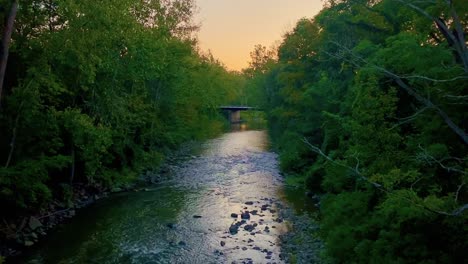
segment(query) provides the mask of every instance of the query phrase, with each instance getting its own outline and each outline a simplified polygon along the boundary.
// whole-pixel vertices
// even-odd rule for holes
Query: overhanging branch
[[[468,134],[461,128],[450,118],[448,114],[435,104],[428,98],[422,96],[414,89],[403,81],[403,77],[394,73],[389,70],[382,67],[369,62],[365,59],[355,54],[353,51],[337,42],[330,42],[341,48],[343,54],[334,54],[326,53],[329,55],[334,57],[351,63],[360,69],[364,65],[380,72],[386,76],[394,80],[396,84],[419,102],[425,106],[425,107],[435,109],[437,113],[454,133],[458,135],[464,143],[468,145]],[[353,59],[348,59],[343,55],[349,55]]]
[[[336,161],[329,156],[324,153],[320,148],[311,144],[305,137],[301,140],[308,146],[309,146],[312,151],[320,155],[333,164],[346,168],[353,172],[358,178],[367,182],[377,189],[387,194],[391,194],[393,192],[387,189],[382,185],[378,183],[372,181],[368,178],[363,175],[359,170],[359,165],[360,163],[356,156],[357,162],[358,160],[356,167],[352,167],[340,162]],[[433,213],[434,213],[446,216],[450,216],[454,217],[459,216],[466,210],[468,210],[468,204],[465,204],[455,209],[451,212],[442,211],[433,209],[425,205],[426,204],[417,203],[413,200],[407,197],[401,197],[405,200],[416,206],[424,209]],[[459,193],[465,184],[461,184],[457,190],[456,197],[456,201],[457,201]],[[422,179],[418,179],[412,186],[417,182]]]

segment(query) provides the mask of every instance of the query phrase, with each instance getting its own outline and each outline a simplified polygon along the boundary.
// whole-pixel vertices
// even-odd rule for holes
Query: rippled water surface
[[[279,198],[282,184],[275,153],[267,151],[268,143],[266,132],[260,131],[245,131],[224,134],[222,137],[208,141],[203,145],[200,153],[188,160],[175,163],[170,170],[170,180],[149,188],[147,191],[119,194],[98,202],[90,207],[79,211],[77,216],[50,236],[31,256],[29,263],[234,263],[282,263],[279,240],[278,236],[286,231],[286,225],[278,215],[277,211],[283,206]],[[256,210],[244,224],[238,224],[238,233],[230,234],[230,227],[241,221],[240,212]],[[253,230],[245,230],[246,225],[252,225]],[[232,213],[240,214],[237,218],[231,217]]]

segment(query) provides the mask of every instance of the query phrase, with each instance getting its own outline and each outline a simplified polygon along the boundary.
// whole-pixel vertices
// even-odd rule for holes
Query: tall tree
[[[6,22],[5,23],[1,41],[0,46],[0,107],[1,107],[3,87],[5,76],[8,59],[9,52],[9,48],[12,32],[13,32],[14,24],[18,8],[18,0],[14,0],[10,3],[10,7],[5,17]]]

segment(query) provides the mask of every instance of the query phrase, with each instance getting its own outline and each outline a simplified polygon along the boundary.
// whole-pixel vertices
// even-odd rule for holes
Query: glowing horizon
[[[316,15],[322,8],[323,4],[322,0],[197,0],[199,12],[195,17],[195,21],[202,24],[198,36],[201,49],[205,51],[210,50],[215,57],[225,64],[229,70],[240,70],[248,66],[248,62],[250,59],[250,53],[256,44],[261,44],[268,47],[281,40],[284,33],[292,29],[298,20],[304,17],[310,18]]]

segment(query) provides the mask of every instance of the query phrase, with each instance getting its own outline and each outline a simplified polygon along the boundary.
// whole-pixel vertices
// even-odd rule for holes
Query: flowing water
[[[27,263],[284,263],[279,236],[287,231],[287,224],[278,213],[285,204],[281,198],[284,192],[282,178],[279,173],[276,154],[268,151],[268,140],[265,131],[243,131],[224,134],[219,138],[208,141],[201,146],[201,150],[189,159],[177,162],[171,167],[169,180],[150,187],[146,191],[123,193],[114,195],[78,212],[77,216],[51,234],[48,238],[29,254]],[[250,218],[241,223],[241,212],[249,211]],[[238,217],[232,217],[231,213],[237,213]],[[298,193],[293,191],[292,196]]]

